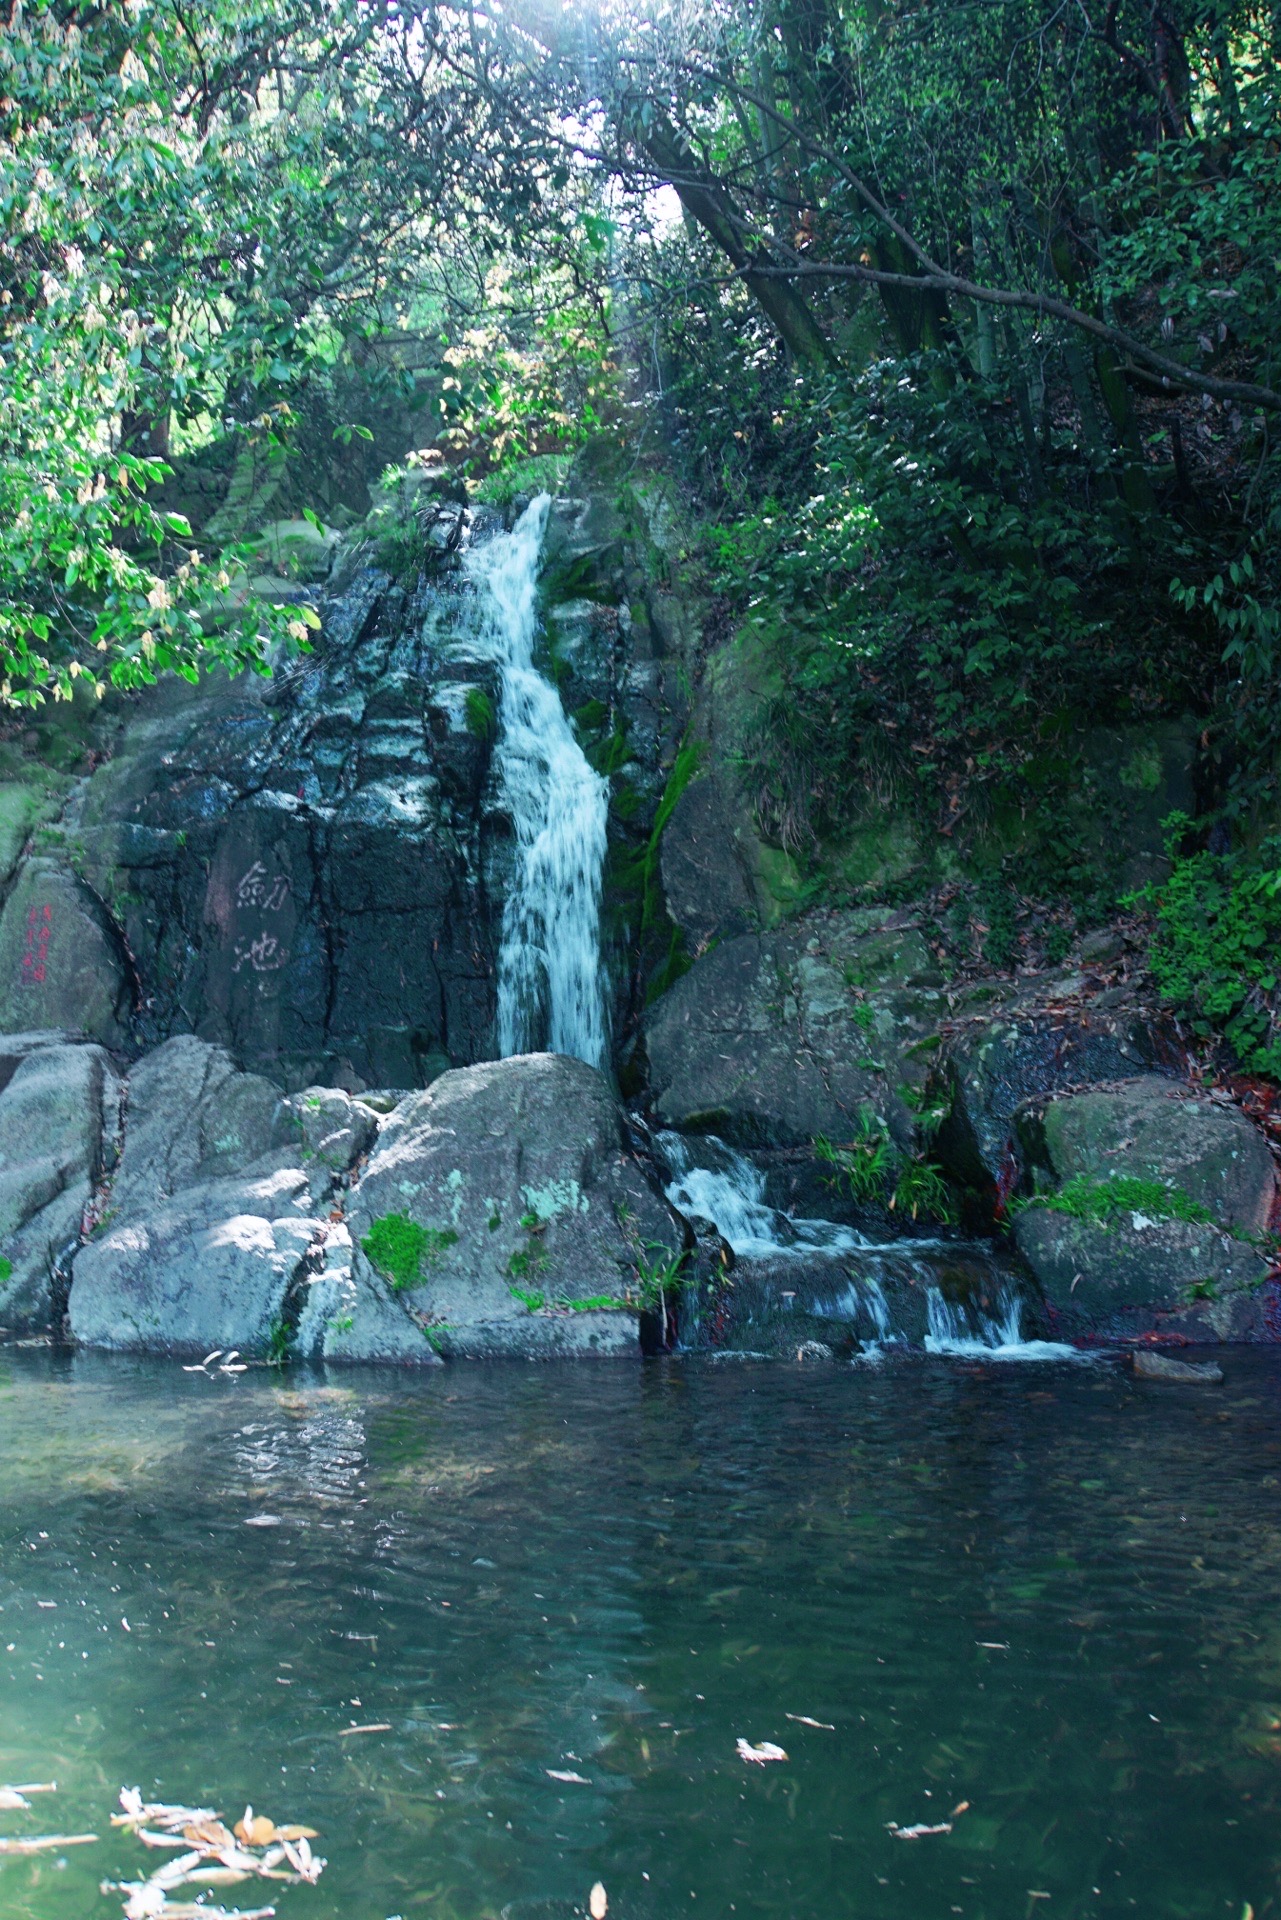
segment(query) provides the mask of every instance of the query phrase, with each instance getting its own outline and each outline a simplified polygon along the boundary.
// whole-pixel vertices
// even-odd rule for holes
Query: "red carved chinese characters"
[[[46,902],[43,906],[33,905],[28,913],[26,929],[25,946],[21,972],[23,984],[41,984],[46,980],[47,957],[52,925],[52,906]]]

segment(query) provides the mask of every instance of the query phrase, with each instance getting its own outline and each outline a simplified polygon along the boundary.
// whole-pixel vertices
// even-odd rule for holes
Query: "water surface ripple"
[[[632,1366],[452,1368],[425,1381],[387,1374],[203,1379],[157,1363],[12,1352],[0,1356],[0,1644],[4,1649],[0,1779],[60,1781],[57,1799],[0,1819],[3,1832],[94,1830],[109,1837],[64,1857],[0,1860],[0,1912],[14,1920],[78,1920],[120,1912],[97,1882],[138,1868],[140,1850],[105,1824],[118,1789],[309,1822],[331,1864],[320,1884],[279,1893],[281,1920],[568,1917],[600,1878],[617,1920],[706,1915],[924,1920],[927,1916],[1228,1915],[1275,1913],[1281,1860],[1280,1361],[1267,1353],[1230,1354],[1223,1390],[1154,1388],[1102,1365],[1004,1369],[910,1356],[875,1369],[691,1360]],[[738,1737],[784,1746],[787,1762],[749,1767],[734,1752]],[[887,1825],[942,1822],[965,1800],[951,1833],[902,1842]]]

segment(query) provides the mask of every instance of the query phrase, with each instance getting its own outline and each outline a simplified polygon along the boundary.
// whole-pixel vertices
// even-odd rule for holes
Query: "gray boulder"
[[[815,916],[792,928],[726,940],[707,953],[656,1003],[647,1022],[646,1039],[656,1110],[664,1125],[717,1133],[743,1145],[795,1146],[822,1134],[836,1140],[848,1138],[869,1108],[904,1146],[913,1138],[914,1117],[901,1092],[922,1089],[939,1026],[949,1011],[920,932],[884,909]]]
[[[307,1179],[300,1169],[284,1169],[259,1175],[206,1181],[114,1220],[75,1257],[69,1307],[70,1332],[79,1343],[99,1348],[182,1355],[236,1347],[249,1356],[278,1352],[288,1341],[290,1295],[300,1286],[307,1257],[318,1253],[325,1227],[310,1215]]]
[[[1240,1110],[1192,1093],[1186,1085],[1149,1075],[1040,1104],[1019,1117],[1019,1133],[1042,1190],[1014,1216],[1018,1248],[1042,1287],[1052,1322],[1061,1330],[1079,1333],[1133,1333],[1162,1328],[1213,1341],[1266,1338],[1262,1287],[1270,1271],[1255,1239],[1267,1226],[1277,1186],[1268,1145]],[[1108,1200],[1107,1187],[1123,1179],[1125,1205],[1104,1220],[1094,1217]]]
[[[0,1027],[20,1031],[45,1027],[77,1031],[111,1048],[125,1043],[131,998],[124,947],[97,898],[73,873],[46,859],[33,857],[23,866],[0,914]]]
[[[350,1233],[344,1224],[330,1227],[324,1244],[322,1269],[307,1279],[292,1351],[299,1359],[335,1361],[371,1361],[421,1365],[441,1364],[426,1334],[366,1260],[356,1270]]]
[[[247,1355],[280,1354],[293,1340],[312,1276],[325,1271],[328,1238],[343,1231],[330,1217],[337,1184],[372,1138],[377,1118],[337,1089],[315,1089],[286,1099],[262,1077],[237,1071],[225,1051],[182,1035],[138,1062],[126,1092],[124,1145],[102,1230],[75,1257],[69,1308],[70,1332],[85,1345],[180,1354],[237,1346]],[[399,1357],[409,1325],[403,1313],[385,1334],[383,1357]],[[378,1345],[371,1327],[364,1326],[364,1345]],[[324,1348],[323,1336],[309,1337],[309,1350]]]
[[[45,1329],[55,1317],[67,1262],[78,1243],[87,1207],[114,1152],[121,1086],[110,1060],[101,1047],[76,1043],[60,1033],[42,1032],[0,1039],[0,1309],[0,1322],[10,1331]]]
[[[539,1053],[453,1071],[396,1108],[352,1196],[350,1215],[357,1278],[380,1264],[387,1278],[398,1281],[415,1317],[445,1354],[478,1356],[627,1353],[638,1351],[642,1275],[683,1250],[684,1230],[625,1141],[621,1107],[604,1075],[577,1060]]]
[[[1021,1175],[1021,1144],[1014,1117],[1029,1102],[1093,1082],[1126,1079],[1151,1066],[1156,1042],[1144,1026],[1085,1006],[1069,1015],[1048,1013],[1033,1003],[1025,1006],[989,1007],[960,1020],[949,1046],[949,1112],[936,1143],[941,1160],[956,1177],[992,1198],[1006,1197]],[[1080,988],[1080,976],[1058,979],[1059,992],[1066,997]]]

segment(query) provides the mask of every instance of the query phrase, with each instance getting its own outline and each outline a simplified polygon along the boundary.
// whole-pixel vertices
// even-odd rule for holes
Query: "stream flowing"
[[[107,1824],[118,1792],[307,1824],[328,1865],[317,1887],[250,1882],[206,1892],[208,1906],[275,1909],[280,1920],[581,1920],[594,1882],[605,1884],[611,1920],[766,1920],[1186,1916],[1276,1913],[1281,1834],[1281,1356],[1269,1350],[1224,1353],[1225,1386],[1211,1391],[1145,1384],[1107,1364],[1017,1370],[891,1352],[878,1369],[701,1360],[451,1368],[421,1379],[398,1372],[189,1375],[158,1360],[0,1351],[0,1781],[58,1783],[28,1811],[0,1812],[0,1835],[97,1833],[97,1843],[0,1863],[4,1920],[120,1920],[121,1900],[98,1885],[152,1871],[163,1858]],[[780,1747],[786,1759],[745,1762],[738,1741]]]
[[[500,666],[501,695],[495,759],[515,838],[515,860],[503,916],[498,973],[498,1049],[502,1058],[543,1048],[599,1065],[605,1060],[606,1028],[600,949],[600,895],[607,834],[608,782],[592,769],[575,737],[555,686],[535,667],[538,568],[551,500],[543,493],[527,507],[511,532],[500,532],[469,549],[465,565],[481,602],[481,645]]]

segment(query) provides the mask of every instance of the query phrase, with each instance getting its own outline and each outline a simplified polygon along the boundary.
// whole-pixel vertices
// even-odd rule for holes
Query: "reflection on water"
[[[600,1878],[617,1920],[697,1916],[995,1916],[1276,1914],[1281,1863],[1280,1361],[1265,1353],[1232,1354],[1218,1392],[1150,1386],[1101,1365],[1019,1369],[890,1355],[879,1369],[681,1361],[646,1366],[452,1368],[432,1377],[203,1378],[158,1364],[0,1353],[0,1646],[4,1646],[0,1780],[58,1779],[57,1809],[0,1815],[0,1831],[99,1831],[99,1846],[0,1864],[0,1913],[15,1920],[77,1920],[120,1912],[97,1884],[138,1871],[138,1846],[106,1825],[117,1790],[308,1822],[331,1863],[320,1885],[280,1891],[281,1920],[569,1916]],[[784,1746],[787,1762],[745,1765],[738,1738]],[[965,1800],[951,1832],[903,1842],[888,1825],[941,1824]]]

